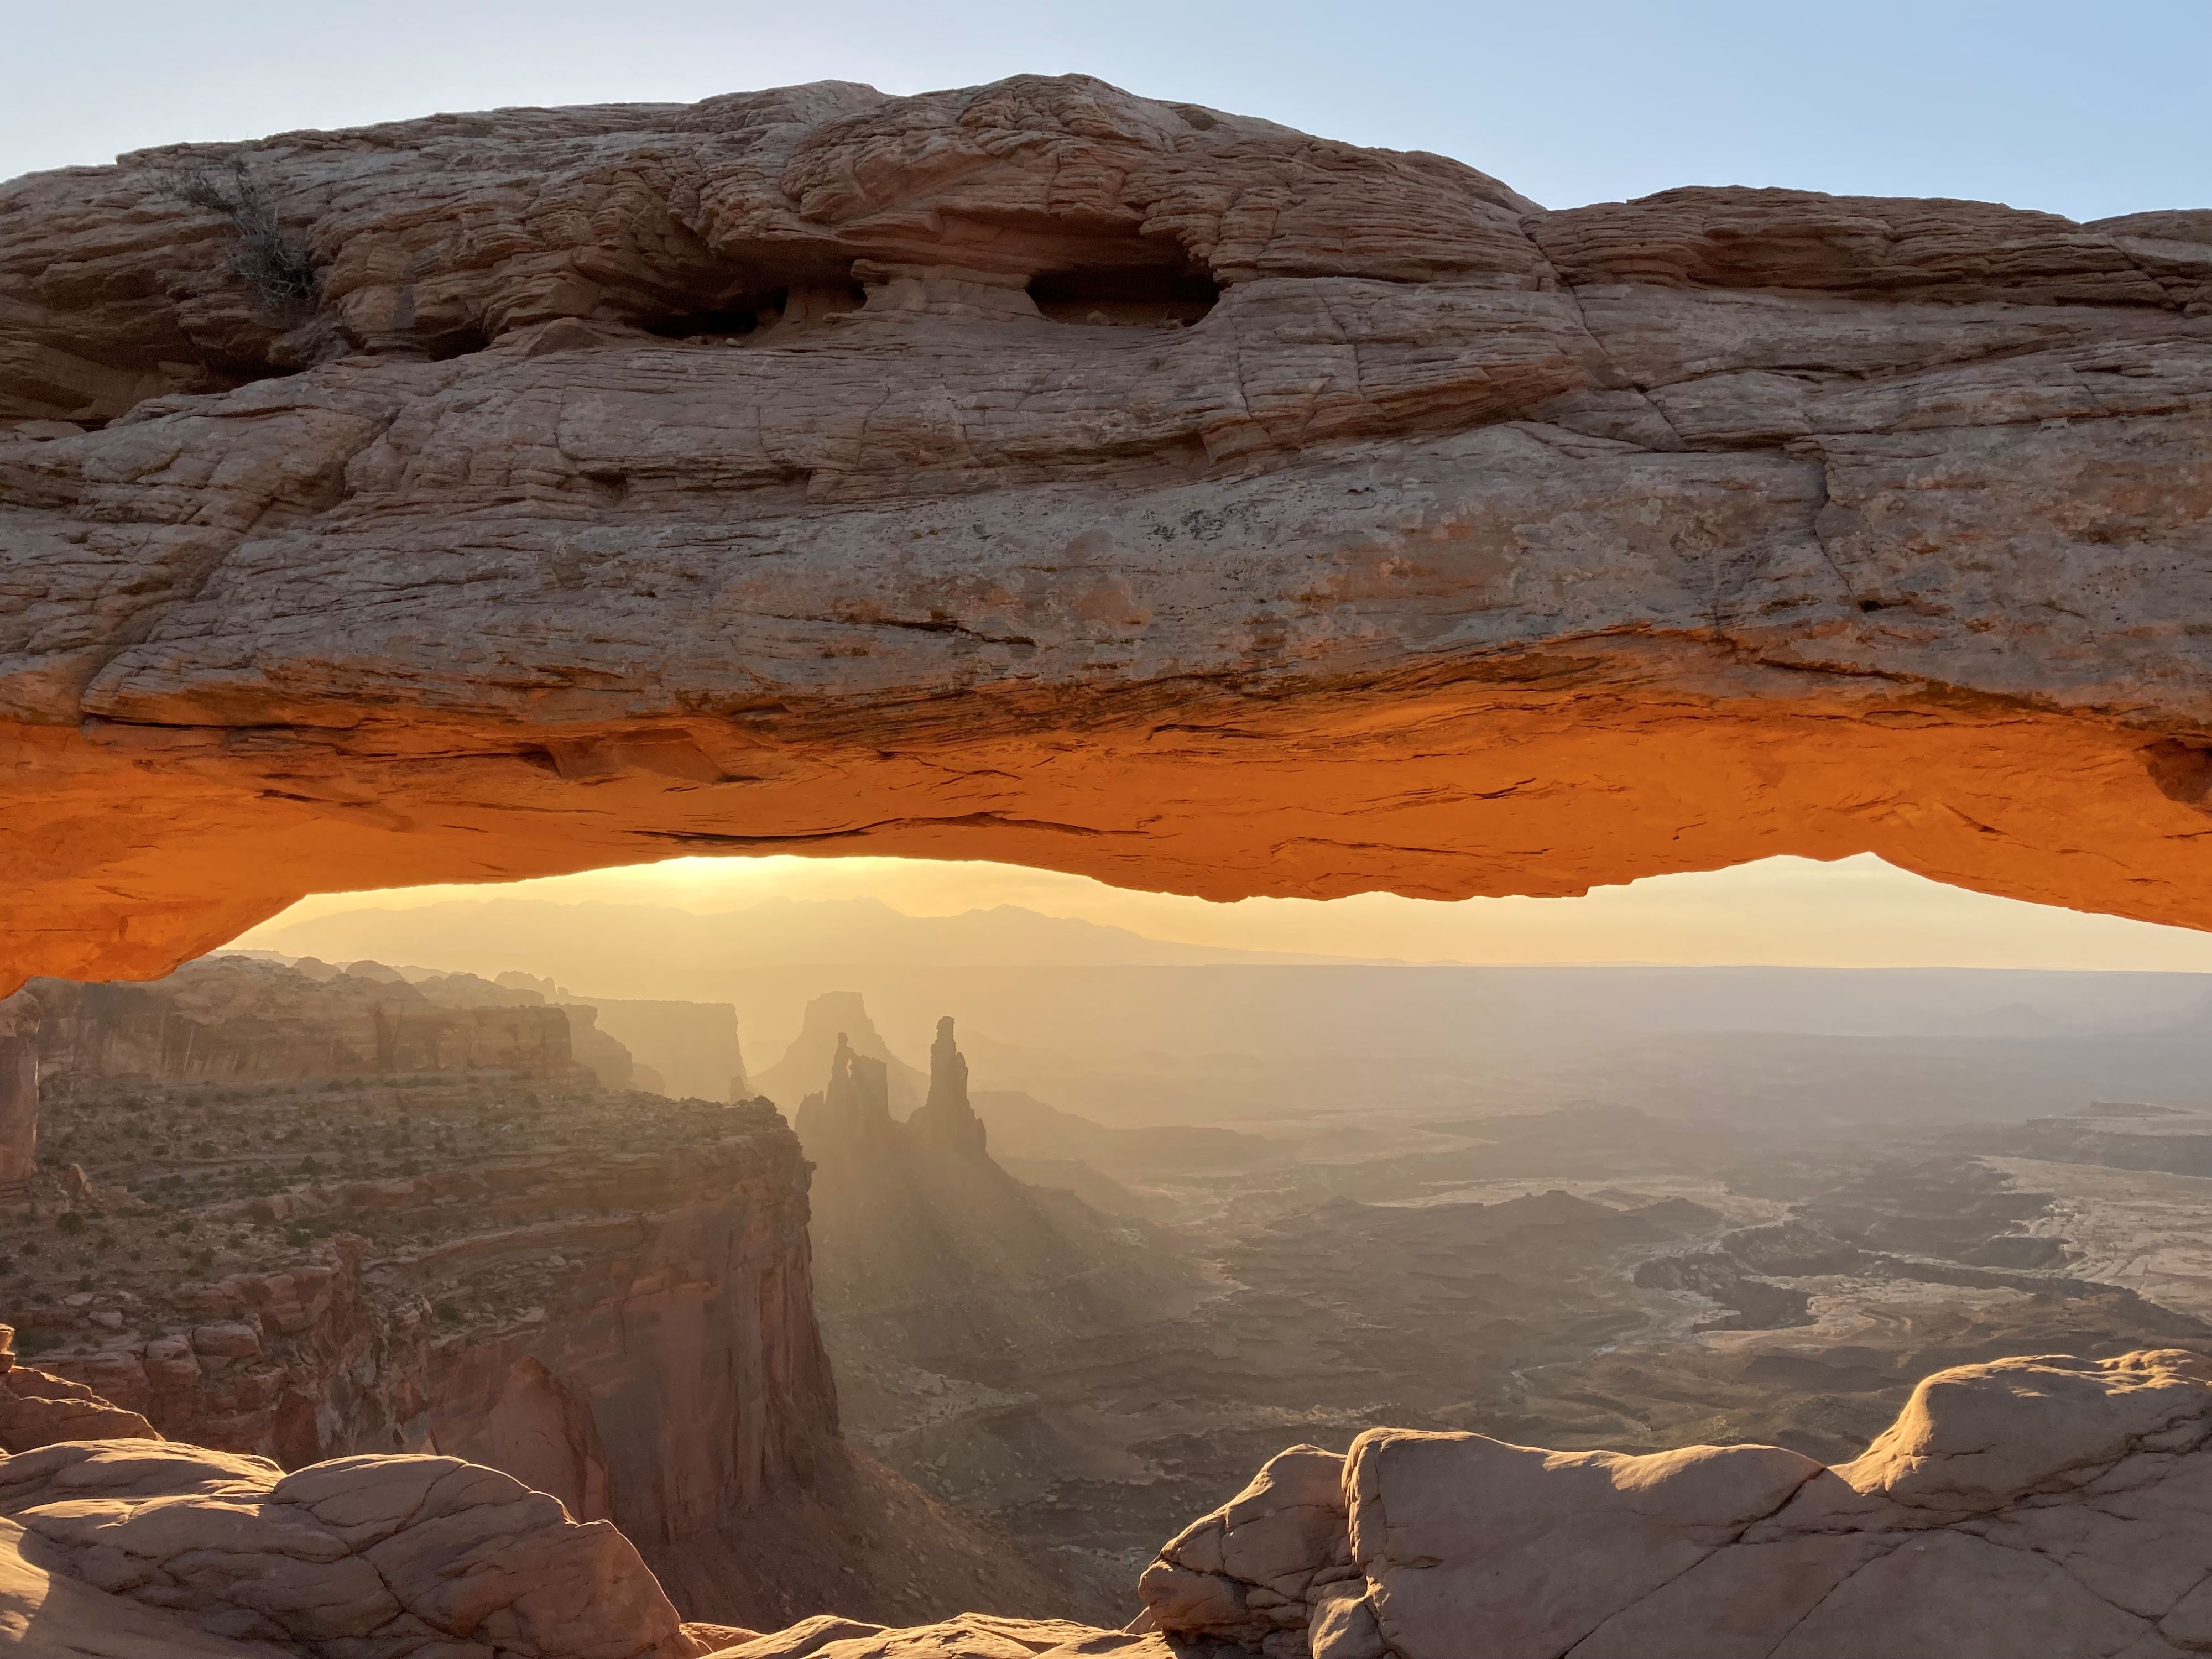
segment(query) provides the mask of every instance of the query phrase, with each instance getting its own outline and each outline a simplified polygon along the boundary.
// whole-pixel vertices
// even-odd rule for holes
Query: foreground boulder
[[[71,1442],[0,1460],[0,1639],[35,1653],[94,1652],[125,1657],[276,1651],[331,1659],[688,1659],[696,1650],[659,1585],[626,1539],[608,1522],[574,1523],[556,1500],[493,1470],[444,1457],[361,1457],[317,1465],[288,1476],[266,1460],[150,1441]],[[55,1639],[57,1627],[101,1644],[73,1647]]]
[[[1152,1625],[1173,1635],[1228,1640],[1278,1659],[1892,1659],[1892,1656],[2163,1659],[2212,1647],[2212,1364],[2191,1353],[2155,1351],[2100,1362],[2051,1356],[1962,1367],[1924,1380],[1894,1425],[1853,1463],[1830,1468],[1778,1447],[1700,1447],[1644,1456],[1544,1451],[1469,1435],[1370,1431],[1341,1461],[1309,1447],[1282,1454],[1234,1502],[1170,1541],[1142,1582]]]
[[[1455,161],[1348,145],[1069,76],[906,96],[833,82],[666,105],[506,111],[151,152],[0,185],[0,752],[9,855],[0,862],[0,976],[159,975],[307,891],[520,876],[720,850],[871,852],[1023,861],[1207,896],[1550,893],[1765,855],[1857,854],[2020,897],[2211,927],[2212,212],[2149,213],[2087,225],[1996,204],[1706,187],[1553,212]],[[240,226],[271,216],[289,274],[241,261]]]
[[[268,1462],[156,1442],[70,1443],[0,1461],[0,1651],[137,1659],[285,1654],[312,1659],[2172,1659],[2212,1651],[2212,1361],[2163,1350],[2100,1361],[2045,1356],[1961,1367],[1924,1380],[1896,1424],[1854,1462],[1831,1468],[1778,1447],[1697,1447],[1650,1455],[1549,1452],[1469,1435],[1372,1430],[1345,1456],[1301,1446],[1274,1458],[1243,1492],[1168,1544],[1139,1586],[1147,1610],[1126,1631],[973,1613],[902,1630],[824,1614],[769,1634],[684,1624],[627,1540],[605,1522],[579,1525],[551,1498],[495,1472],[442,1457],[350,1458],[283,1475]]]

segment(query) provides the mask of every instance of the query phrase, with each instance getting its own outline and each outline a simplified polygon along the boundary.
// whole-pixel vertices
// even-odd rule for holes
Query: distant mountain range
[[[447,902],[404,909],[362,908],[318,917],[257,938],[263,946],[335,962],[369,958],[389,963],[431,963],[489,975],[522,964],[580,989],[617,985],[631,996],[694,994],[702,979],[721,973],[781,966],[972,967],[1173,966],[1339,963],[1356,959],[1252,951],[1158,940],[1121,928],[1004,905],[943,917],[912,917],[877,899],[770,900],[738,910],[702,914],[662,905],[497,898]]]
[[[910,917],[877,900],[779,900],[706,915],[659,905],[495,899],[335,914],[257,936],[256,942],[332,961],[552,976],[579,1002],[659,999],[732,1005],[753,1086],[789,1108],[825,1082],[838,1029],[896,1064],[892,1088],[902,1110],[920,1097],[919,1060],[940,1016],[956,1016],[976,1091],[1019,1091],[1106,1126],[1260,1125],[1301,1113],[1358,1115],[1381,1106],[1461,1115],[1599,1100],[1670,1115],[1966,1121],[2074,1111],[2096,1099],[2212,1105],[2212,974],[1988,969],[1414,965],[1281,957],[1167,943],[1125,930],[1006,906],[948,917]]]

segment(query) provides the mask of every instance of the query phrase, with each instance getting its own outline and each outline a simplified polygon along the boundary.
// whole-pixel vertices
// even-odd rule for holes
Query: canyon
[[[1158,1544],[1292,1441],[1343,1449],[1377,1427],[1559,1449],[1656,1455],[1690,1444],[1773,1444],[1827,1464],[1850,1462],[1909,1404],[1916,1382],[1936,1371],[2041,1352],[2102,1361],[2151,1347],[2212,1358],[2212,1276],[2201,1243],[2212,1216],[2202,1163],[2208,1108],[2086,1105],[2063,1115],[1996,1121],[1972,1098],[1931,1121],[1751,1113],[1711,1085],[1696,1117],[1595,1105],[1450,1117],[1366,1097],[1330,1110],[1280,1108],[1239,1129],[1158,1125],[1116,1131],[1018,1094],[974,1091],[994,1168],[923,1156],[877,1100],[861,1136],[801,1135],[817,1164],[817,1292],[848,1433],[934,1497],[1051,1547],[1073,1591],[1060,1605],[1075,1616],[1115,1624]],[[1832,1086],[1846,1089],[1863,1075],[1832,1048]],[[847,997],[832,1004],[843,1021],[866,1017]]]
[[[978,1087],[953,1021],[938,1021],[924,1067],[905,1065],[856,994],[818,998],[771,1077],[828,1048],[823,1082],[793,1110],[609,1090],[583,1067],[240,1076],[234,1057],[341,1055],[307,1012],[405,981],[380,968],[216,958],[114,1000],[37,993],[70,1014],[49,1047],[42,1169],[0,1275],[15,1340],[0,1389],[0,1451],[166,1436],[175,1459],[255,1457],[261,1486],[326,1468],[404,1482],[476,1467],[622,1537],[666,1624],[700,1651],[1012,1654],[1051,1650],[1379,1658],[1433,1650],[1416,1623],[1389,1634],[1389,1552],[1358,1545],[1356,1466],[1376,1455],[1538,1457],[1590,1492],[1656,1490],[1657,1538],[1703,1501],[1693,1460],[1765,1447],[1746,1468],[1848,1472],[1944,1376],[1985,1376],[2010,1399],[2021,1352],[2087,1396],[2192,1394],[2212,1365],[2212,1271],[2191,1277],[2187,1251],[2206,1225],[2203,1109],[2103,1103],[2061,1116],[1992,1121],[1976,1102],[1922,1127],[1583,1108],[1451,1117],[1375,1102],[1249,1127],[1109,1127],[1020,1092]],[[1979,1618],[2036,1568],[1966,1548],[2014,1549],[2007,1528],[2080,1529],[2079,1501],[2039,1485],[1988,1499],[2002,1527],[1873,1506],[1863,1523],[1693,1517],[1681,1542],[1650,1544],[1668,1572],[1698,1558],[1731,1611],[1614,1593],[1627,1544],[1603,1514],[1586,1518],[1594,1581],[1532,1594],[1600,1644],[1735,1627],[1761,1656],[1812,1601],[1899,1572],[1940,1525],[1966,1588],[1881,1589],[1912,1619]],[[2191,1628],[2157,1581],[2065,1612],[2094,1632]],[[154,1043],[145,1009],[227,981],[234,993],[210,1036]],[[202,1587],[159,1601],[224,1636],[246,1628],[235,1602]],[[25,1533],[38,1571],[110,1589],[71,1546]],[[2185,1524],[2160,1496],[2134,1510],[2161,1540]],[[2100,1180],[2150,1170],[2173,1190],[2129,1187],[2124,1208]],[[1768,1601],[1727,1587],[1790,1562]],[[410,969],[452,997],[495,981]],[[1452,1474],[1433,1501],[1471,1516]],[[1264,1464],[1259,1487],[1193,1527]],[[1234,1547],[1204,1539],[1261,1522]],[[2021,1429],[2025,1457],[2056,1431]]]
[[[991,1534],[925,1497],[846,1442],[812,1303],[807,1168],[785,1120],[764,1100],[728,1104],[608,1089],[568,1056],[569,1010],[539,1004],[440,1006],[373,963],[327,977],[270,963],[220,957],[145,988],[38,983],[33,995],[58,1016],[44,1028],[46,1161],[14,1208],[0,1255],[0,1294],[22,1359],[46,1378],[26,1434],[44,1444],[55,1418],[110,1409],[173,1441],[270,1459],[288,1469],[362,1453],[433,1452],[502,1470],[585,1522],[611,1522],[702,1616],[781,1623],[834,1595],[848,1610],[913,1619],[994,1594],[1036,1611],[1054,1592]],[[433,1031],[532,1033],[536,1045],[392,1042],[396,1008]],[[29,1449],[0,1419],[0,1449]]]
[[[0,200],[0,750],[9,781],[0,975],[151,977],[308,892],[533,874],[720,850],[985,856],[1205,896],[1547,893],[1772,854],[1864,853],[1961,886],[2164,921],[2206,925],[2205,404],[2212,221],[2184,210],[2087,224],[1996,205],[1698,187],[1552,213],[1458,161],[1353,147],[1071,75],[899,98],[835,82],[669,106],[515,111],[155,151],[7,184]],[[250,189],[315,274],[305,319],[239,274],[231,214]]]

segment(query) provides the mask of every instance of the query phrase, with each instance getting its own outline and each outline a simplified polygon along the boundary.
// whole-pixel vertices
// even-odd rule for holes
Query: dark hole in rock
[[[756,332],[761,325],[761,307],[750,307],[715,309],[641,320],[646,331],[663,338],[683,339],[722,337],[740,337]],[[781,292],[768,303],[780,312],[783,301]]]
[[[2212,750],[2201,744],[2168,738],[2149,744],[2142,752],[2144,763],[2154,784],[2169,799],[2185,805],[2202,805],[2212,793]]]
[[[1221,286],[1209,276],[1157,265],[1086,267],[1042,273],[1030,280],[1027,290],[1042,314],[1055,322],[1157,328],[1188,326],[1203,318],[1218,300]]]
[[[483,350],[491,343],[491,337],[486,330],[479,326],[470,326],[428,339],[424,342],[424,354],[432,361],[442,362]]]
[[[866,292],[852,280],[848,264],[829,272],[807,270],[775,286],[737,292],[729,289],[703,295],[697,309],[634,315],[629,321],[658,337],[711,344],[736,343],[755,337],[806,328],[832,317],[860,310],[866,304]]]

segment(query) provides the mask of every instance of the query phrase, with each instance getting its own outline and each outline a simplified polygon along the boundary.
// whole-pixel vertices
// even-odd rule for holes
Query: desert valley
[[[2064,975],[1955,975],[1903,1032],[1882,975],[1862,975],[1861,1035],[1769,1036],[1824,1055],[1820,1102],[1681,1059],[1649,1031],[1635,1100],[1526,1098],[1591,1081],[1589,1035],[1469,1054],[1456,1115],[1433,1099],[1448,1054],[1413,1097],[1272,1104],[1248,1082],[1197,1122],[1172,1121],[1187,1097],[1134,1085],[1111,1120],[1063,1109],[1026,1088],[1079,1063],[981,1030],[969,1041],[1009,1071],[974,1065],[952,1022],[901,1054],[853,990],[814,994],[778,1059],[728,1004],[661,1000],[644,1026],[542,977],[222,953],[143,988],[34,981],[41,1086],[37,1166],[0,1279],[15,1328],[11,1449],[27,1450],[66,1418],[88,1438],[117,1425],[300,1468],[348,1455],[432,1449],[494,1467],[623,1532],[693,1620],[760,1630],[823,1613],[915,1626],[972,1608],[1117,1627],[1144,1613],[1135,1586],[1162,1545],[1287,1444],[1344,1450],[1370,1428],[1472,1432],[1512,1443],[1648,1454],[1684,1445],[1768,1444],[1839,1465],[1878,1437],[1929,1374],[2029,1352],[2106,1359],[2147,1349],[2212,1354],[2212,1107],[2196,1080],[2212,1046],[2212,981],[2173,975],[2164,1028],[1989,1037],[2022,1004],[2080,995]],[[2051,1102],[2008,1091],[2002,1061],[1942,1114],[1885,1094],[1899,1043],[2057,1071],[2099,1068],[2160,1100]],[[1337,1000],[1387,1031],[1407,969],[1123,966],[1189,1008],[1214,976],[1215,1067],[1252,1038],[1239,979],[1322,975]],[[1641,992],[1680,1024],[1745,1017],[1731,975],[1680,969]],[[1526,1008],[1583,996],[1595,969],[1491,973]],[[713,1097],[640,1088],[705,1054],[729,1073]],[[1806,975],[1796,1023],[1833,1025],[1832,975]],[[1122,1029],[1132,1066],[1206,1064]],[[1272,1062],[1357,1069],[1317,1045]],[[1618,1009],[1654,971],[1615,970]],[[1769,1024],[1791,1023],[1788,991],[1770,992]]]

